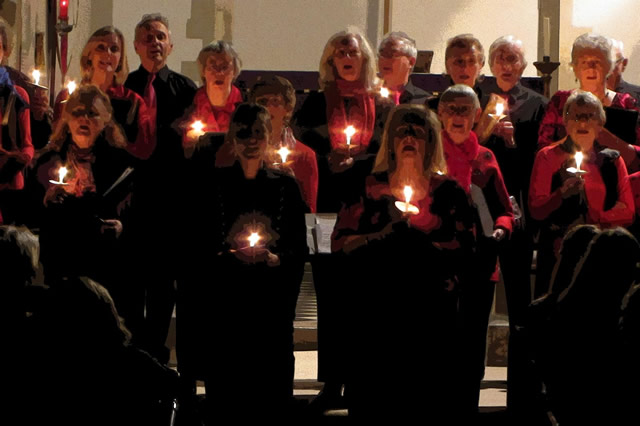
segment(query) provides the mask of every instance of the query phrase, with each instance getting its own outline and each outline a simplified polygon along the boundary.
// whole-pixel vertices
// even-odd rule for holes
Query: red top
[[[547,109],[539,127],[538,140],[538,148],[540,149],[550,145],[566,136],[566,131],[562,115],[565,103],[573,91],[558,91],[553,95],[548,104]],[[635,101],[632,96],[627,93],[617,93],[612,102],[612,107],[637,110],[638,109]],[[640,141],[640,126],[636,128],[637,140]],[[640,147],[636,146],[635,149],[640,154]]]
[[[237,104],[243,101],[240,90],[236,86],[232,86],[226,105],[222,107],[216,107],[211,104],[207,95],[206,87],[202,87],[196,91],[193,103],[194,108],[190,115],[188,124],[186,123],[186,130],[189,130],[190,123],[199,119],[205,126],[203,129],[204,132],[227,132],[229,128],[232,113],[235,109]]]
[[[23,155],[23,160],[26,160],[24,166],[28,165],[31,161],[34,155],[34,149],[31,137],[30,112],[27,106],[17,112],[16,123],[20,128],[19,131],[21,136],[20,140],[15,141],[18,149]],[[0,190],[6,189],[19,190],[24,188],[24,177],[22,171],[18,171],[14,176],[12,181],[8,183],[0,184]],[[27,93],[22,87],[14,86],[15,91],[28,105],[29,101],[29,97]],[[4,111],[0,110],[0,122],[2,122]],[[5,163],[0,155],[0,167]],[[0,130],[0,146],[2,146],[2,133]],[[0,216],[0,224],[2,222]]]
[[[310,148],[297,140],[292,157],[292,163],[291,167],[301,191],[302,197],[309,207],[312,213],[316,213],[318,184],[318,167],[315,152]]]
[[[140,159],[149,159],[155,148],[155,140],[151,137],[152,133],[152,126],[156,123],[152,123],[147,106],[141,96],[122,85],[113,85],[108,89],[106,93],[111,99],[120,100],[127,100],[137,105],[137,117],[138,131],[135,141],[128,141],[126,149],[133,156]],[[57,122],[61,117],[65,102],[69,97],[68,89],[65,88],[59,92],[56,98],[54,106],[54,115],[52,127],[55,128]]]
[[[580,169],[588,171],[583,176],[585,183],[584,187],[588,208],[586,222],[599,225],[604,228],[630,225],[634,218],[634,203],[628,178],[626,167],[622,158],[618,157],[615,161],[615,165],[618,172],[618,202],[624,205],[604,211],[606,189],[599,166],[595,162],[596,158],[592,150],[592,155],[586,154]],[[552,176],[562,168],[569,167],[569,162],[573,159],[573,154],[563,149],[562,145],[558,143],[542,149],[537,153],[531,178],[529,197],[529,207],[532,217],[537,220],[543,220],[562,205],[563,200],[559,189],[552,192]]]
[[[636,215],[640,215],[640,172],[637,172],[629,175],[629,181],[632,194],[633,198],[634,198],[635,210]]]
[[[493,200],[498,200],[500,205],[489,205],[491,212],[501,212],[494,219],[494,229],[501,228],[505,230],[509,236],[513,228],[513,212],[502,174],[496,159],[491,150],[479,144],[476,134],[472,131],[468,139],[458,146],[451,140],[446,131],[442,131],[442,137],[445,156],[449,176],[457,180],[466,192],[470,193],[470,184],[472,183],[481,188],[483,192],[490,191],[494,192],[495,196],[486,197],[489,204]]]

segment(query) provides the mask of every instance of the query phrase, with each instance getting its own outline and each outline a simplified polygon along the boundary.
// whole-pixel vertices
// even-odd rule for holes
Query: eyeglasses
[[[281,96],[263,96],[265,97],[260,97],[256,99],[256,103],[263,106],[267,107],[271,106],[272,107],[278,107],[284,105],[285,103]]]
[[[586,61],[579,61],[577,65],[578,68],[582,69],[603,68],[603,63],[599,60],[590,60]]]
[[[468,105],[464,105],[458,106],[454,104],[446,104],[439,107],[442,109],[442,113],[452,116],[455,115],[463,117],[467,117],[472,115],[476,109],[472,106]]]
[[[234,69],[233,62],[227,62],[225,63],[208,63],[205,68],[208,71],[221,73],[226,74],[230,72]]]
[[[521,64],[522,63],[519,56],[517,55],[511,54],[505,55],[499,54],[501,55],[497,55],[494,59],[494,63],[496,63],[502,65],[508,65],[517,66]]]
[[[338,58],[345,58],[348,56],[352,58],[361,56],[361,51],[358,49],[348,49],[342,48],[340,49],[336,49],[335,53],[334,51],[334,56]]]
[[[592,113],[572,114],[567,114],[567,119],[573,121],[577,123],[581,122],[590,123],[596,122],[600,120],[600,117],[594,112],[590,112]]]

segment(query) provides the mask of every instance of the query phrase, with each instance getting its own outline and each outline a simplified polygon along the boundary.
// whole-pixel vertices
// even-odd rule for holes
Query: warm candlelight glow
[[[577,170],[580,170],[581,164],[583,160],[583,154],[581,151],[577,151],[575,155],[576,167]]]
[[[282,146],[279,150],[275,151],[280,155],[282,162],[283,163],[285,163],[289,154],[290,154],[290,150],[286,147]]]
[[[410,203],[413,194],[413,190],[410,185],[405,185],[403,190],[405,198],[405,201],[407,204]]]
[[[61,167],[58,172],[59,176],[59,180],[57,180],[61,183],[64,183],[64,179],[66,176],[68,172],[67,168],[65,167]]]
[[[382,87],[380,90],[380,95],[385,98],[388,98],[390,94],[390,90],[385,87]]]
[[[40,71],[36,69],[34,69],[33,73],[32,71],[32,76],[35,84],[38,86],[41,75]]]
[[[503,114],[504,108],[504,104],[502,103],[497,103],[496,106],[496,115],[498,116],[502,116]]]
[[[255,247],[258,242],[259,242],[261,238],[258,233],[254,232],[252,232],[248,238],[248,239],[250,246],[251,247]]]
[[[202,133],[205,126],[204,125],[201,120],[196,120],[191,124],[191,128],[195,131],[199,133]]]
[[[77,85],[74,80],[72,80],[67,83],[67,88],[69,96],[70,95],[76,90],[77,86]]]
[[[345,128],[347,129],[343,130],[347,137],[346,142],[347,145],[350,145],[352,136],[355,135],[356,131],[354,127],[355,126],[350,125]]]

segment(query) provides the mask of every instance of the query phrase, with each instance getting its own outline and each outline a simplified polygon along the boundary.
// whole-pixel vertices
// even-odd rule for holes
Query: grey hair
[[[484,66],[485,62],[484,48],[478,39],[471,34],[459,34],[448,40],[445,52],[445,61],[449,59],[453,48],[469,49],[475,48],[480,63]]]
[[[226,53],[233,59],[234,73],[233,80],[235,80],[240,74],[242,67],[242,62],[238,54],[229,42],[219,40],[211,43],[204,47],[199,53],[197,60],[198,67],[202,81],[205,83],[204,72],[206,66],[206,62],[209,56],[216,53]]]
[[[611,71],[615,63],[615,60],[611,41],[609,38],[593,33],[586,33],[581,35],[574,41],[571,54],[572,62],[571,60],[571,65],[575,67],[578,63],[578,59],[582,54],[584,50],[597,50],[601,52],[609,64],[607,71],[607,75]]]
[[[624,44],[622,41],[611,38],[610,37],[610,41],[612,45],[613,56],[614,56],[616,61],[623,59],[624,59]],[[620,56],[620,58],[618,58],[618,53]]]
[[[454,102],[458,98],[466,98],[471,99],[473,103],[475,108],[480,108],[480,103],[477,95],[474,90],[470,87],[466,85],[462,84],[458,84],[451,86],[442,93],[440,100],[439,105],[442,105],[446,103]]]
[[[336,79],[335,70],[333,64],[333,54],[335,53],[338,42],[346,38],[353,37],[358,41],[360,50],[363,56],[363,64],[360,79],[364,84],[364,87],[368,90],[373,90],[378,83],[376,58],[370,45],[362,31],[355,27],[350,27],[343,31],[339,32],[331,36],[324,47],[319,66],[319,85],[322,90],[330,83],[333,83]]]
[[[136,41],[138,41],[139,32],[143,28],[148,29],[149,25],[153,22],[159,22],[163,24],[167,28],[168,34],[170,39],[171,34],[169,26],[169,22],[167,18],[163,15],[159,13],[152,13],[143,15],[141,19],[138,23],[135,28],[135,32],[134,36]]]
[[[597,109],[601,126],[606,122],[606,115],[602,104],[598,98],[590,92],[577,89],[572,92],[572,93],[567,100],[563,109],[563,120],[566,125],[567,121],[567,118],[571,108],[574,104],[580,106],[591,106]]]
[[[523,65],[522,69],[524,70],[528,64],[525,58],[525,53],[522,41],[516,38],[512,35],[507,35],[499,38],[494,41],[491,45],[489,49],[489,65],[492,66],[496,55],[499,49],[503,47],[513,47],[517,52]]]
[[[379,52],[388,44],[396,40],[399,44],[399,49],[404,55],[408,57],[417,58],[417,49],[415,40],[411,38],[404,32],[395,31],[389,33],[385,35],[382,41],[380,42],[378,50]]]

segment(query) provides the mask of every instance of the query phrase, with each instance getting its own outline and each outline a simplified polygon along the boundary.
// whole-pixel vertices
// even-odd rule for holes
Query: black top
[[[158,71],[153,84],[156,94],[157,103],[156,128],[157,146],[150,159],[152,162],[167,165],[175,164],[176,159],[181,159],[183,155],[181,143],[181,135],[173,127],[174,122],[183,116],[185,110],[192,104],[197,88],[193,81],[187,77],[171,70],[166,66]],[[150,73],[141,66],[135,71],[130,73],[125,83],[125,87],[129,88],[143,97]]]
[[[323,92],[316,92],[309,96],[293,118],[293,127],[300,140],[314,151],[317,157],[319,178],[317,211],[321,213],[338,212],[343,202],[349,204],[359,197],[363,190],[366,177],[371,173],[380,144],[385,123],[393,104],[389,99],[377,97],[375,103],[375,119],[374,132],[366,151],[354,157],[354,164],[348,169],[339,173],[332,173],[329,163],[329,155],[331,151],[331,144],[328,125],[326,97]]]
[[[434,96],[433,94],[422,89],[414,85],[410,79],[405,86],[399,100],[400,104],[413,104],[426,105],[427,100]]]
[[[538,145],[538,129],[545,112],[548,100],[543,96],[532,90],[524,87],[519,83],[506,94],[500,89],[494,80],[486,80],[479,84],[482,96],[480,100],[482,108],[485,108],[492,93],[508,97],[509,115],[514,127],[514,139],[516,144],[516,148],[509,148],[503,139],[495,135],[491,135],[485,144],[495,155],[503,175],[508,193],[518,198],[518,203],[523,202],[527,206],[529,182]]]

